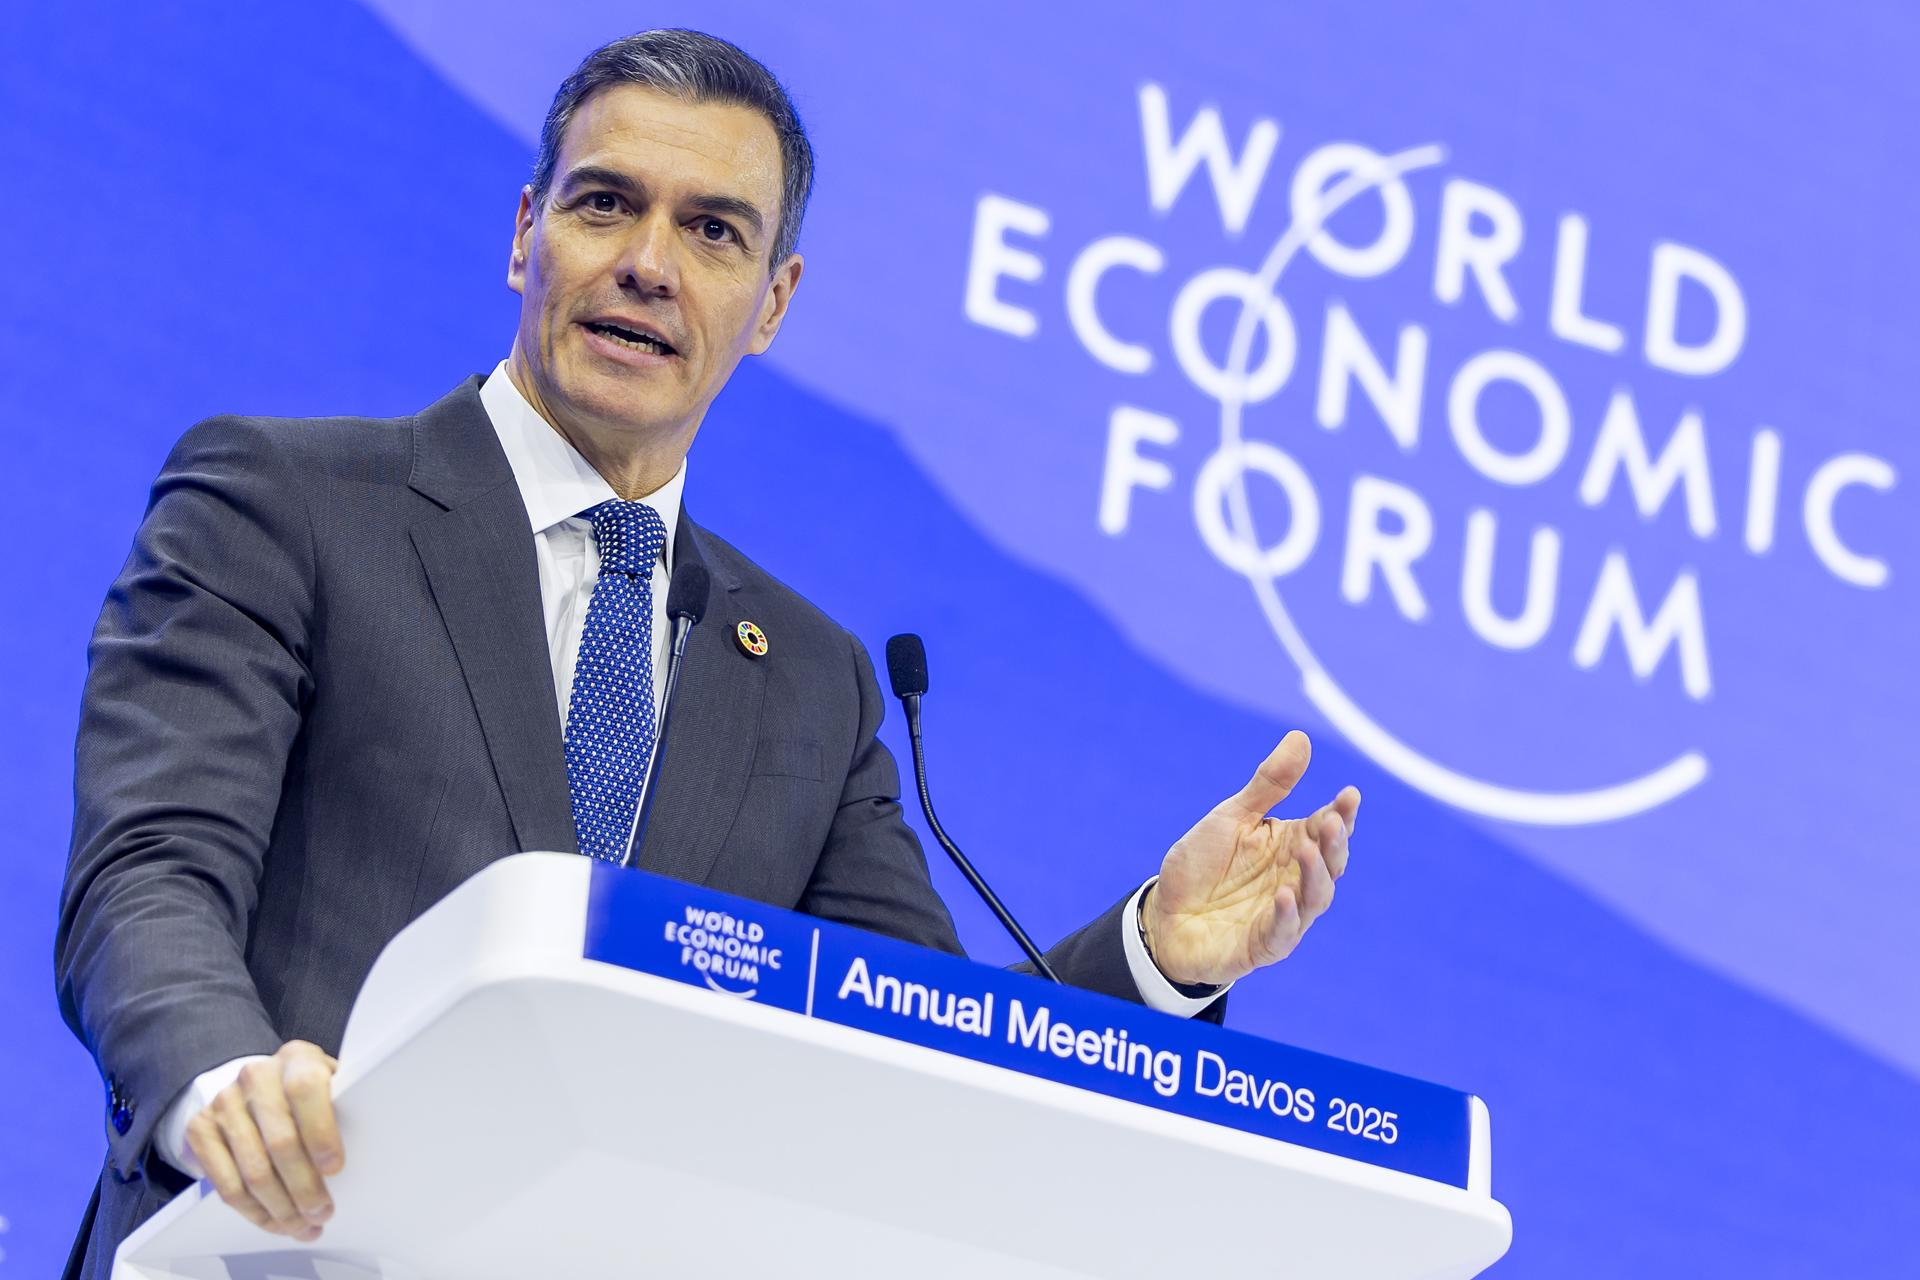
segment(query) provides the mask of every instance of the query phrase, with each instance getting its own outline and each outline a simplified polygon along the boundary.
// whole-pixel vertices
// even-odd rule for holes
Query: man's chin
[[[633,377],[594,376],[577,380],[573,386],[562,388],[566,404],[574,415],[597,430],[661,437],[676,435],[687,417],[683,396],[662,392],[679,392],[677,384],[669,388],[659,384],[665,380],[657,376]]]

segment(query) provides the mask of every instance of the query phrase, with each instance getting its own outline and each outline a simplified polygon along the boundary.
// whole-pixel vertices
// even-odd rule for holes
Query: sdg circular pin
[[[753,622],[744,620],[738,623],[735,630],[735,638],[742,651],[750,657],[757,658],[765,656],[770,648],[766,635]]]

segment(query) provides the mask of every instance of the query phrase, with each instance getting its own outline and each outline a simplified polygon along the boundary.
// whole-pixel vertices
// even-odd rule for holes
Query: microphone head
[[[922,639],[916,634],[904,633],[890,637],[886,647],[886,659],[893,693],[898,699],[924,695],[929,687],[925,649]]]
[[[695,625],[703,618],[710,591],[710,574],[705,565],[695,561],[682,561],[675,568],[671,577],[666,606],[668,618],[686,618],[690,625]]]

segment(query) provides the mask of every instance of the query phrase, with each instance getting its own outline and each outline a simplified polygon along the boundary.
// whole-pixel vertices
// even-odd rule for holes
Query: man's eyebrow
[[[628,195],[642,195],[646,192],[643,184],[626,174],[614,169],[593,165],[583,165],[568,171],[560,184],[565,189],[575,189],[585,186],[607,187]]]

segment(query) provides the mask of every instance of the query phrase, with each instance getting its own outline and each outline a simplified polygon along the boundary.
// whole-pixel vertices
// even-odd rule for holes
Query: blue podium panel
[[[1463,1188],[1469,1187],[1473,1102],[1470,1094],[1199,1022],[651,874],[595,864],[582,956],[1114,1097]]]

